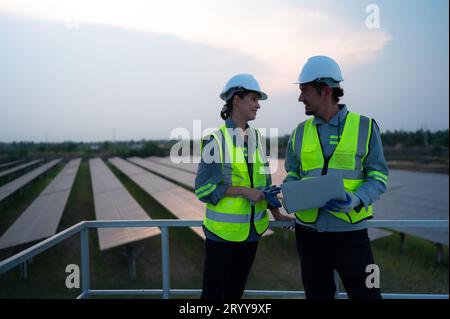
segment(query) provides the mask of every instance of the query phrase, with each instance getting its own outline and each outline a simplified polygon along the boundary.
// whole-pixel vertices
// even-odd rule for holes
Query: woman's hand
[[[282,221],[293,222],[296,220],[293,217],[283,214],[280,213],[279,215],[274,215],[274,219],[277,221]]]
[[[295,218],[291,216],[281,213],[279,209],[277,208],[271,208],[270,210],[273,216],[276,221],[286,221],[295,224]],[[294,228],[294,226],[290,226],[286,227],[283,227],[284,230],[293,230]]]
[[[246,188],[245,191],[245,195],[250,201],[255,202],[263,200],[265,200],[265,196],[263,192],[261,190],[253,188]]]

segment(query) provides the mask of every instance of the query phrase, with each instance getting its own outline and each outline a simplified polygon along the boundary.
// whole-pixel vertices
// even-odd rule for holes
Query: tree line
[[[21,158],[31,156],[43,156],[46,154],[72,156],[84,156],[88,157],[97,156],[119,156],[123,157],[132,156],[169,156],[171,147],[178,141],[172,140],[147,140],[133,141],[113,142],[109,141],[97,142],[79,142],[67,141],[59,143],[39,143],[22,141],[8,143],[0,142],[0,162],[4,159],[8,159]],[[449,129],[445,130],[433,132],[421,129],[414,132],[409,132],[400,130],[390,131],[381,134],[382,142],[386,150],[394,149],[407,151],[408,148],[418,149],[432,149],[434,155],[441,156],[448,156],[449,134]],[[278,138],[279,156],[284,157],[286,147],[290,136],[285,135]]]

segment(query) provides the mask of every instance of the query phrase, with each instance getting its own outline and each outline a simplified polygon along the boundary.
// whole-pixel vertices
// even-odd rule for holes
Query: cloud
[[[29,16],[40,19],[59,21],[64,23],[69,27],[82,27],[83,23],[111,25],[128,29],[170,35],[185,41],[204,44],[216,47],[235,50],[239,53],[254,59],[266,67],[259,70],[242,70],[255,74],[265,88],[274,92],[281,92],[287,88],[286,83],[294,82],[302,65],[309,56],[320,54],[332,55],[343,67],[344,71],[346,66],[373,62],[390,39],[390,35],[381,29],[367,29],[364,24],[366,13],[361,11],[361,16],[353,20],[324,11],[319,11],[303,6],[273,0],[257,1],[253,0],[245,1],[232,0],[224,1],[193,0],[189,1],[177,1],[173,0],[155,1],[137,0],[133,1],[107,0],[39,0],[4,0],[0,5],[0,11]]]

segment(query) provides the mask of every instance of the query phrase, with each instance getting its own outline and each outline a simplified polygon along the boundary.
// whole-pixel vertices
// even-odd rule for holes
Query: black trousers
[[[247,278],[254,260],[256,253],[258,242],[220,242],[206,239],[205,244],[205,255],[203,281],[202,299],[240,299],[243,294]]]
[[[323,233],[312,231],[300,225],[296,224],[296,236],[297,250],[300,258],[302,278],[307,299],[334,299],[334,295],[336,290],[333,271],[336,270],[339,274],[349,298],[354,299],[381,299],[380,288],[368,288],[366,285],[366,279],[370,274],[365,272],[367,265],[374,263],[370,242],[366,228],[362,230],[347,232],[327,232]]]

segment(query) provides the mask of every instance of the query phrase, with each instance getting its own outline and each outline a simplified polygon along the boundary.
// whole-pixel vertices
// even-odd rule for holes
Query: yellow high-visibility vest
[[[234,145],[233,141],[228,129],[223,125],[219,130],[211,134],[214,138],[218,145],[225,183],[231,186],[240,186],[252,188],[263,187],[267,186],[268,163],[265,155],[263,149],[260,144],[261,139],[258,131],[253,129],[248,129],[256,142],[256,146],[253,152],[249,152],[249,156],[253,155],[253,168],[252,176],[249,176],[248,168],[243,149],[243,145]],[[240,242],[246,240],[249,234],[251,221],[252,205],[246,197],[229,197],[225,196],[215,205],[207,203],[206,208],[206,212],[203,224],[207,229],[219,237],[225,240],[235,242]],[[267,229],[269,225],[269,220],[267,212],[267,203],[264,199],[254,204],[254,218],[253,223],[258,234],[264,233]],[[202,190],[195,191],[201,193]],[[202,187],[211,187],[207,185]]]
[[[364,183],[365,179],[363,164],[369,150],[369,145],[372,128],[372,119],[350,112],[348,112],[342,136],[334,152],[326,165],[317,128],[313,123],[313,118],[308,119],[306,122],[301,123],[293,133],[293,141],[292,146],[294,154],[299,151],[299,158],[301,161],[301,169],[297,172],[292,173],[297,175],[302,179],[314,178],[326,174],[342,174],[345,190],[349,192],[354,192]],[[372,218],[373,212],[372,204],[367,207],[362,207],[359,212],[353,210],[349,213],[329,212],[335,216],[351,224],[359,222],[363,220]],[[319,208],[307,210],[295,212],[295,216],[303,223],[316,223],[318,216]],[[301,136],[301,145],[300,150],[295,150],[295,137]],[[380,174],[387,178],[382,172],[370,172],[374,174]]]

